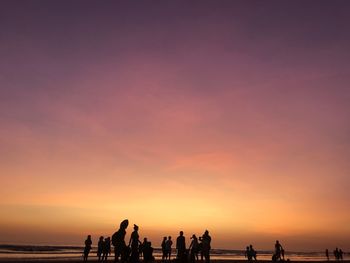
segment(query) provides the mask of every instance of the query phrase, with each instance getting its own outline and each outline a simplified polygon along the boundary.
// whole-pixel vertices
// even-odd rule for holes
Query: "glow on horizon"
[[[193,233],[201,234],[207,228],[213,237],[213,246],[223,248],[242,248],[251,242],[259,249],[271,249],[275,240],[279,238],[288,249],[322,249],[338,246],[350,250],[350,213],[348,209],[349,193],[349,91],[348,43],[340,37],[342,32],[332,32],[333,39],[320,39],[309,48],[310,32],[293,31],[296,26],[323,33],[326,27],[315,28],[316,24],[322,22],[322,15],[313,17],[316,21],[294,21],[292,17],[272,16],[264,29],[269,38],[261,34],[244,16],[254,11],[253,21],[260,22],[265,12],[239,4],[211,13],[211,5],[203,4],[200,15],[191,9],[188,13],[174,3],[174,8],[184,16],[185,24],[169,9],[166,17],[157,13],[164,5],[148,11],[157,15],[142,14],[142,7],[112,4],[111,9],[141,12],[139,18],[143,27],[126,17],[121,18],[106,7],[66,15],[64,20],[48,15],[59,11],[48,4],[45,10],[28,5],[31,13],[15,5],[9,5],[3,19],[24,26],[15,36],[9,25],[2,30],[4,37],[0,51],[5,66],[0,65],[0,157],[0,210],[0,243],[81,243],[86,234],[111,235],[124,217],[139,225],[141,237],[147,236],[157,244],[165,234],[175,236],[182,229],[188,237]],[[291,3],[294,12],[302,12]],[[290,36],[294,41],[291,47]]]

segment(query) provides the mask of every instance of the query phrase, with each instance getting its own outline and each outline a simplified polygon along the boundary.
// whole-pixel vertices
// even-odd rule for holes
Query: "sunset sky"
[[[350,246],[350,1],[229,1],[1,1],[0,9],[0,244],[82,244],[87,234],[91,234],[95,245],[99,235],[111,235],[124,218],[139,225],[141,238],[146,236],[158,247],[162,237],[184,231],[187,238],[194,233],[201,234],[208,228],[213,239],[213,247],[241,249],[252,242],[257,249],[273,249],[274,240],[279,239],[287,250],[322,250],[339,246],[348,251]]]

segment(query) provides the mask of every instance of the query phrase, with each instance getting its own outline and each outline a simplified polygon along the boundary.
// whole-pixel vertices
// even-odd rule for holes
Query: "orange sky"
[[[0,54],[5,62],[0,68],[0,212],[0,243],[81,244],[86,234],[92,234],[95,241],[99,235],[112,235],[123,218],[139,225],[141,238],[147,236],[157,245],[163,236],[184,230],[187,237],[210,230],[215,248],[243,248],[252,242],[257,249],[272,249],[277,238],[290,250],[311,250],[338,247],[350,249],[349,138],[349,41],[342,37],[344,33],[334,23],[322,28],[324,8],[313,14],[316,21],[302,20],[308,13],[294,6],[289,7],[301,16],[296,25],[293,16],[281,17],[277,14],[289,11],[276,6],[269,20],[261,20],[265,13],[259,8],[255,9],[242,4],[212,7],[208,4],[193,9],[175,5],[174,9],[131,6],[89,8],[68,13],[63,5],[40,8],[30,5],[24,8],[9,4],[4,17]],[[348,19],[341,7],[333,6],[340,24]],[[121,14],[125,11],[138,13],[137,22]],[[318,32],[326,33],[333,36],[312,42]],[[263,21],[264,35],[254,25]],[[120,12],[121,17],[109,10]]]

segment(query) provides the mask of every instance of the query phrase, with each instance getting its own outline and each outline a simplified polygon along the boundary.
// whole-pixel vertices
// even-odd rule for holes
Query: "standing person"
[[[257,253],[254,249],[252,245],[249,246],[250,249],[252,258],[256,261],[257,259]]]
[[[203,253],[203,248],[202,237],[199,237],[198,251],[199,251],[201,257],[201,261],[203,261],[203,256],[204,258]]]
[[[121,222],[119,230],[112,235],[112,243],[114,247],[114,251],[115,255],[114,263],[119,262],[119,257],[121,257],[121,262],[123,263],[127,261],[128,253],[128,249],[125,242],[126,229],[127,229],[129,223],[127,219]]]
[[[110,237],[106,237],[108,238],[105,238],[103,245],[103,251],[102,260],[103,262],[107,262],[108,256],[111,252],[111,241]]]
[[[147,238],[144,238],[143,244],[142,242],[139,246],[139,258],[140,260],[144,259],[144,249],[145,245],[147,242]]]
[[[167,258],[167,254],[166,247],[167,237],[163,237],[163,240],[161,244],[162,254],[162,261],[164,262]]]
[[[209,263],[210,261],[210,256],[211,242],[211,238],[208,230],[206,230],[202,237],[202,249],[204,258],[206,263]]]
[[[170,262],[171,258],[172,246],[173,243],[171,239],[171,236],[168,236],[168,239],[165,244],[166,252],[166,257]]]
[[[179,236],[177,238],[176,243],[177,255],[177,259],[181,262],[185,262],[186,260],[185,256],[186,254],[186,248],[185,239],[183,231],[180,231]]]
[[[91,249],[92,244],[91,235],[88,235],[86,240],[85,241],[84,255],[83,258],[84,262],[86,262],[88,258],[89,253]]]
[[[135,223],[134,225],[134,230],[131,235],[129,243],[129,247],[131,247],[131,251],[130,262],[133,263],[138,263],[139,261],[139,246],[141,243],[139,239],[139,235],[138,232],[139,228]]]
[[[100,262],[102,258],[100,257],[102,257],[104,242],[104,237],[102,236],[100,236],[98,243],[97,253],[98,261]]]
[[[248,262],[251,262],[252,260],[252,254],[249,246],[247,246],[246,248],[245,255],[246,259],[247,257]]]
[[[148,241],[146,237],[145,237],[142,244],[140,244],[139,249],[140,253],[141,251],[140,255],[144,260],[145,261],[146,261],[145,256],[146,258],[145,254],[146,248],[148,244]]]
[[[153,248],[151,242],[147,241],[147,238],[144,242],[144,247],[143,252],[144,250],[143,254],[144,260],[145,263],[152,262],[154,260],[153,253]]]
[[[343,253],[342,249],[339,249],[339,259],[342,260],[343,260]]]
[[[276,240],[275,247],[275,252],[276,260],[277,260],[281,259],[281,252],[283,248],[281,244],[280,244],[278,240]]]
[[[337,247],[334,251],[334,255],[336,260],[339,260],[339,252]]]
[[[198,244],[199,246],[198,240],[195,234],[193,234],[191,238],[192,239],[191,243],[189,247],[190,251],[190,259],[192,263],[195,263],[197,259],[198,262]]]
[[[329,252],[327,248],[325,251],[325,252],[327,260],[328,262],[329,260]]]

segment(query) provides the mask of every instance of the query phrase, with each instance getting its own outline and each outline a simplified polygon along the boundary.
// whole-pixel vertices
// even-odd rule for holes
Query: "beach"
[[[4,245],[0,245],[0,262],[53,262],[57,263],[70,262],[82,262],[83,246],[65,245],[58,246],[54,245]],[[226,249],[211,249],[211,261],[217,263],[225,262],[226,263],[233,262],[238,263],[247,261],[244,250]],[[285,258],[287,260],[299,262],[326,262],[327,260],[324,251],[310,251],[308,252],[286,251]],[[265,250],[257,250],[257,261],[270,262],[272,257],[273,251]],[[93,246],[93,247],[89,254],[88,262],[97,262],[97,248]],[[153,254],[156,263],[161,262],[162,253],[160,248],[155,247]],[[171,257],[171,262],[175,262],[176,252],[174,248]],[[349,253],[344,253],[343,261],[349,261]],[[113,262],[114,256],[113,251],[108,258],[108,262]],[[330,254],[330,262],[336,262],[332,254]],[[200,259],[198,263],[202,262]]]
[[[84,261],[82,259],[72,258],[67,258],[63,259],[59,258],[0,258],[0,262],[4,262],[19,263],[26,262],[37,263],[35,262],[42,263],[48,262],[61,263],[80,263]],[[224,260],[226,259],[221,259],[219,260],[211,260],[211,262],[216,263],[246,263],[249,261],[245,260],[234,260],[230,259]],[[97,263],[99,262],[95,259],[90,259],[92,260],[88,260],[88,262],[93,263]],[[328,262],[325,260],[321,261],[311,261],[314,263],[323,263]],[[306,260],[302,261],[296,261],[299,263],[303,263],[310,262],[309,260]],[[271,262],[271,260],[258,260],[258,262]],[[109,263],[113,263],[113,258],[112,258],[108,260]],[[156,260],[155,263],[161,263],[161,260]],[[350,260],[344,260],[340,262],[350,262]],[[336,262],[333,259],[332,262]]]

